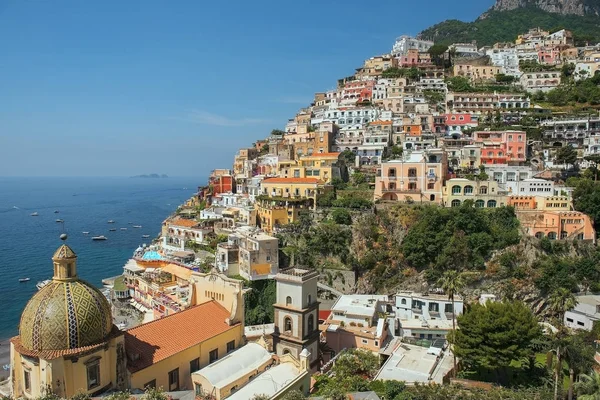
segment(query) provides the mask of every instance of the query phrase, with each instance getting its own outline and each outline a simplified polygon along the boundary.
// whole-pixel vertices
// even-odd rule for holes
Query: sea
[[[60,234],[67,233],[66,243],[78,254],[77,271],[79,278],[98,286],[102,287],[102,279],[122,274],[124,265],[138,246],[149,242],[160,233],[162,221],[195,193],[198,186],[206,183],[206,178],[71,178],[12,178],[0,177],[0,339],[5,339],[17,334],[20,316],[27,302],[37,290],[36,283],[52,277],[53,267],[51,258],[54,252],[62,243]],[[91,241],[94,235],[104,235],[109,239],[105,241]],[[28,282],[19,282],[19,278],[31,278]],[[138,230],[132,225],[142,225]],[[65,223],[55,221],[61,218]],[[31,216],[36,211],[39,216]],[[109,225],[108,220],[116,221]],[[141,236],[150,235],[150,239]]]

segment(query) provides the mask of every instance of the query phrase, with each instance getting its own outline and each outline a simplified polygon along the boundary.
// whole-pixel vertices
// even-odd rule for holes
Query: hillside
[[[564,28],[574,32],[576,44],[595,43],[600,42],[600,17],[589,15],[585,16],[573,15],[564,15],[543,11],[535,7],[527,7],[504,11],[492,10],[485,14],[485,18],[480,18],[472,22],[465,22],[457,20],[448,20],[435,25],[421,32],[419,36],[426,39],[430,39],[445,45],[460,42],[470,42],[476,39],[478,46],[491,45],[498,42],[514,41],[518,34],[526,32],[532,28],[538,27],[549,30],[556,30]]]
[[[566,15],[568,14],[581,15],[599,15],[600,9],[600,0],[497,0],[492,10],[499,11],[504,11],[527,7],[536,7],[544,11]]]

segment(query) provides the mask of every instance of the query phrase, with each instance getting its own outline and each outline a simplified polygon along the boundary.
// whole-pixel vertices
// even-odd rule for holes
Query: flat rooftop
[[[376,306],[378,302],[388,302],[388,295],[342,295],[332,308],[332,311],[343,312],[348,315],[369,316],[373,316],[376,311],[377,311]]]
[[[402,297],[410,297],[424,299],[446,301],[450,301],[448,295],[444,294],[432,293],[424,293],[408,291],[400,291],[395,295]],[[456,294],[453,301],[457,302],[462,301],[462,297],[460,295]]]
[[[251,399],[256,395],[262,394],[267,395],[269,399],[288,385],[294,380],[300,376],[302,372],[300,371],[290,363],[284,363],[273,367],[258,376],[227,398],[229,400],[246,400]]]
[[[443,376],[452,368],[452,357],[446,353],[442,353],[439,364],[436,365],[438,358],[435,354],[428,354],[429,348],[420,347],[401,343],[396,348],[390,357],[382,367],[375,378],[375,380],[393,380],[404,381],[409,384],[416,383],[429,383],[433,381],[441,385]]]

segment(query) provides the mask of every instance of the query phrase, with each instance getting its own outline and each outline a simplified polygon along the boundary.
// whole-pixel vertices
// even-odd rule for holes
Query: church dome
[[[102,343],[106,340],[112,329],[112,321],[111,308],[106,298],[98,289],[87,283],[78,279],[76,273],[76,254],[66,245],[62,245],[53,256],[54,268],[54,278],[30,299],[22,314],[19,327],[21,344],[27,349],[39,351],[48,350],[63,350],[74,349]]]

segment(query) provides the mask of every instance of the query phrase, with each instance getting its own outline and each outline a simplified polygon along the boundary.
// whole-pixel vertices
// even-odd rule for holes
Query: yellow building
[[[456,178],[447,180],[443,189],[443,205],[446,207],[460,207],[464,202],[469,200],[473,202],[474,207],[479,208],[494,208],[504,206],[508,204],[508,192],[500,187],[497,181],[473,181],[462,178]]]
[[[279,226],[290,224],[298,221],[301,213],[315,208],[317,196],[333,189],[332,187],[324,184],[321,180],[314,178],[269,178],[262,181],[262,195],[257,198],[257,218],[259,226],[265,231],[270,233]]]
[[[319,179],[325,182],[331,182],[332,179],[341,177],[340,165],[338,164],[340,153],[315,153],[311,155],[300,156],[298,161],[285,160],[278,163],[278,173],[279,177],[288,178],[314,178]]]
[[[192,286],[191,301],[192,307],[182,311],[128,330],[125,335],[125,344],[127,355],[127,366],[131,388],[142,389],[149,386],[163,389],[167,391],[192,389],[191,374],[217,360],[239,347],[242,343],[244,330],[244,306],[241,281],[228,278],[215,272],[207,273],[193,273],[190,281]]]
[[[17,398],[37,398],[49,392],[68,399],[78,393],[85,393],[93,396],[110,389],[125,390],[127,383],[126,364],[123,335],[112,323],[111,308],[105,297],[98,289],[78,279],[76,271],[76,255],[70,247],[64,244],[53,254],[54,273],[53,280],[33,296],[26,306],[22,314],[19,327],[19,336],[11,338],[11,377],[13,396]]]

